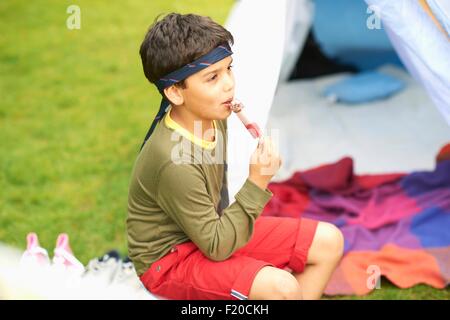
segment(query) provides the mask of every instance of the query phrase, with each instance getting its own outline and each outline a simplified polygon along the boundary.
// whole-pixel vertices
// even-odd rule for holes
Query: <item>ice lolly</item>
[[[238,116],[238,117],[252,136],[252,137],[256,139],[262,137],[262,132],[259,127],[255,122],[250,122],[246,116],[244,114],[242,110],[244,106],[239,100],[235,99],[227,106]]]

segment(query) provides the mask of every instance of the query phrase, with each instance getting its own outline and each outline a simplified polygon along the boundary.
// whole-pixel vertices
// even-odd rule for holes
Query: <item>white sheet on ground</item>
[[[80,299],[87,300],[127,300],[131,299],[142,300],[154,300],[163,298],[152,294],[144,288],[139,286],[139,280],[136,274],[135,279],[128,276],[124,282],[105,282],[105,279],[101,277],[93,277],[87,278],[82,275],[65,270],[56,269],[52,266],[40,266],[32,264],[24,265],[20,263],[22,252],[15,248],[0,242],[0,300],[31,299],[44,300],[48,299],[53,300]]]
[[[344,156],[353,156],[356,173],[383,173],[430,169],[434,168],[436,154],[441,146],[450,141],[450,128],[442,117],[433,106],[423,87],[419,84],[403,69],[392,66],[384,66],[378,70],[397,77],[405,81],[406,87],[403,91],[387,99],[369,103],[355,105],[333,104],[320,95],[324,87],[349,75],[341,74],[321,77],[314,80],[299,80],[279,85],[268,121],[268,129],[278,129],[280,133],[280,151],[283,161],[282,167],[272,181],[278,181],[288,178],[295,172],[338,160]]]

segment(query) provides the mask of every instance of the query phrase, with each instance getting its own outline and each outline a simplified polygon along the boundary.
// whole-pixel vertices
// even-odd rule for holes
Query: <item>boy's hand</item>
[[[271,179],[276,173],[279,169],[281,165],[281,159],[277,149],[270,137],[262,137],[260,140],[256,149],[252,155],[250,160],[249,173],[249,179],[257,185],[264,190],[267,186]]]

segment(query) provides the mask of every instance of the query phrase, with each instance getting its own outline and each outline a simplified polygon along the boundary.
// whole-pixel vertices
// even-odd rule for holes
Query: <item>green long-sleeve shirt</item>
[[[254,221],[260,214],[272,195],[268,189],[263,190],[251,181],[247,179],[235,197],[236,201],[229,205],[227,189],[226,136],[226,120],[214,121],[214,142],[198,139],[171,119],[169,111],[161,120],[137,157],[132,173],[129,190],[127,227],[129,255],[135,266],[138,275],[142,275],[154,262],[169,252],[174,245],[188,241],[193,241],[206,257],[216,261],[224,260],[248,242],[253,232]],[[191,151],[183,153],[183,157],[179,157],[180,150]]]

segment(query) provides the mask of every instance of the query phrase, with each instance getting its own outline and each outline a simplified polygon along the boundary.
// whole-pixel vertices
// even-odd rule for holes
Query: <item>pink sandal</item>
[[[56,242],[56,246],[54,250],[53,266],[60,267],[68,270],[80,272],[81,273],[85,271],[84,265],[74,256],[71,248],[69,244],[69,236],[64,233],[59,234]]]
[[[36,233],[33,232],[28,234],[26,238],[27,240],[27,249],[23,254],[20,261],[20,267],[46,267],[50,266],[50,260],[46,249],[42,248],[39,243],[38,237]]]

